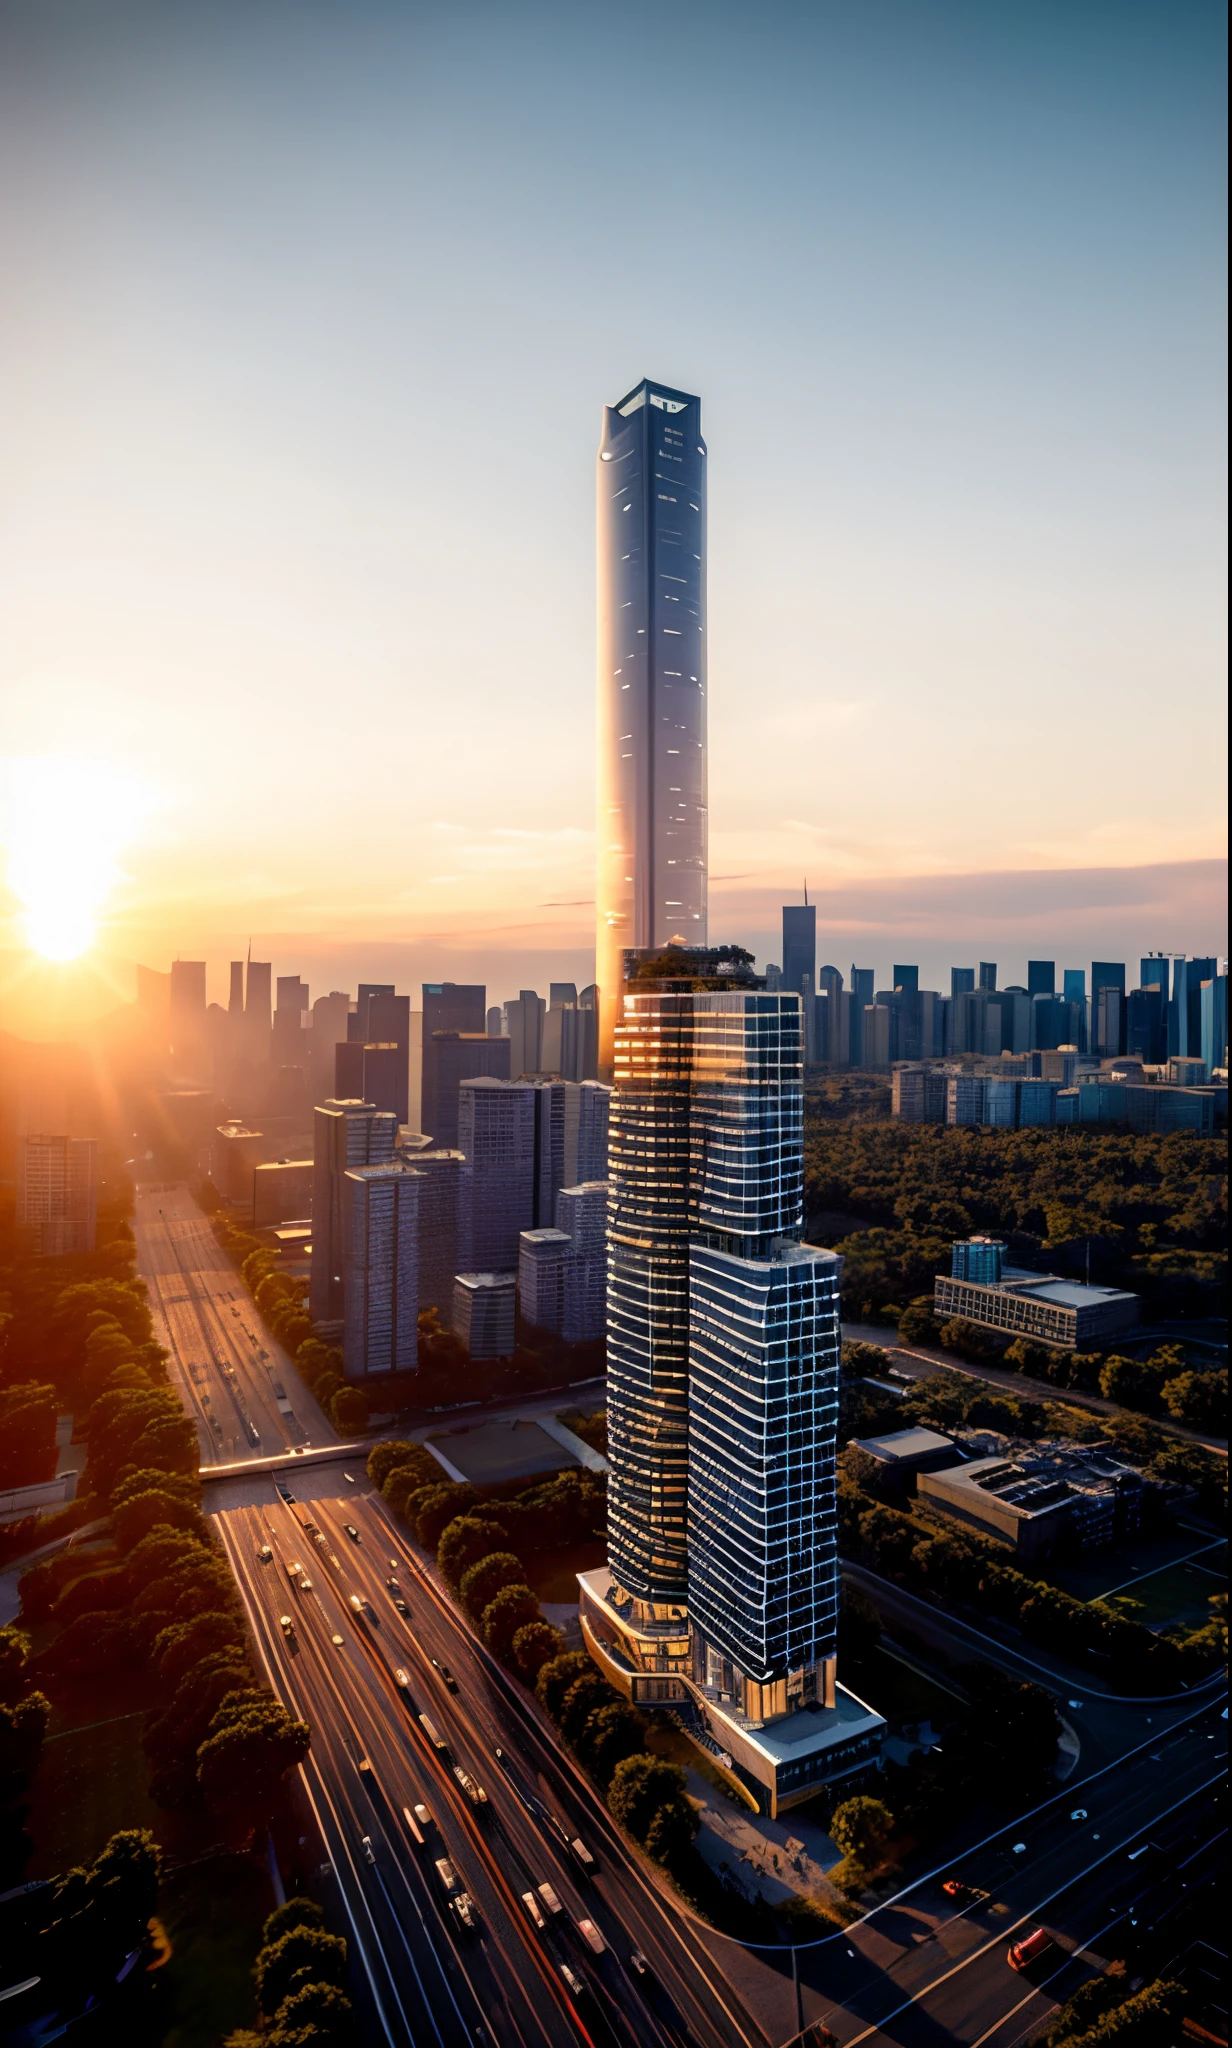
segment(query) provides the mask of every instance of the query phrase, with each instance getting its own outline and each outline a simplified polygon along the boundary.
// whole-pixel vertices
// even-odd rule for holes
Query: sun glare
[[[8,882],[20,905],[25,936],[30,948],[49,961],[73,961],[93,945],[103,909],[123,874],[117,856],[136,835],[144,805],[140,786],[111,764],[67,755],[14,759],[7,764],[3,830],[8,853]]]

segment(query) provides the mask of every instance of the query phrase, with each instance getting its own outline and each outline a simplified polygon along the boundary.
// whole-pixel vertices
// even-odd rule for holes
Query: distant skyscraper
[[[600,990],[600,1078],[607,1078],[623,978],[622,949],[707,943],[706,456],[697,397],[645,380],[604,414],[597,472],[598,564],[597,982]]]
[[[973,992],[975,988],[975,969],[952,967],[950,971],[951,985],[951,1001],[962,994]]]
[[[242,1017],[244,1008],[244,961],[231,961],[230,968],[228,1012],[232,1018]]]
[[[398,1161],[348,1168],[343,1177],[343,1367],[348,1378],[359,1379],[392,1372],[415,1371],[418,1363],[418,1213],[420,1197],[427,1187],[416,1170]]]
[[[423,1045],[421,1126],[438,1148],[451,1149],[458,1145],[459,1090],[464,1081],[475,1078],[510,1079],[511,1042],[508,1037],[492,1037],[486,1032],[463,1033],[451,1030],[425,1035]]]
[[[1161,991],[1165,1004],[1169,997],[1169,977],[1170,961],[1168,955],[1154,954],[1141,959],[1139,984],[1140,988],[1158,987]]]
[[[318,998],[312,1005],[312,1025],[309,1032],[310,1090],[314,1103],[336,1095],[335,1046],[347,1041],[350,998],[346,992],[332,991],[329,995]]]
[[[459,1149],[430,1148],[407,1154],[407,1161],[422,1178],[418,1214],[418,1282],[421,1309],[437,1308],[444,1327],[450,1327],[455,1281],[465,1240],[465,1157]]]
[[[517,999],[506,1005],[510,1051],[510,1074],[513,1079],[545,1071],[543,1056],[544,1026],[547,1006],[534,990],[522,989]]]
[[[901,990],[904,994],[915,995],[919,994],[919,965],[898,965],[894,966],[892,972],[893,987],[895,991]]]
[[[352,1168],[391,1162],[397,1139],[397,1118],[368,1102],[329,1100],[314,1109],[314,1144],[310,1313],[317,1323],[337,1323],[343,1317],[344,1251],[346,1240],[345,1174]]]
[[[1040,995],[1051,996],[1055,994],[1056,969],[1054,961],[1028,961],[1028,993],[1032,996]]]
[[[997,988],[997,963],[980,962],[978,970],[978,988],[994,993]]]
[[[803,995],[806,975],[812,989],[816,988],[816,906],[807,904],[801,905],[785,905],[782,910],[782,989]]]
[[[864,1011],[874,1000],[875,969],[858,968],[853,965],[851,969],[850,1056],[852,1065],[866,1064],[863,1036],[864,1028]]]
[[[468,985],[447,982],[439,984],[426,983],[422,985],[424,1043],[434,1032],[483,1033],[486,1027],[486,988],[482,985]]]
[[[206,1014],[206,962],[176,960],[172,964],[170,974],[169,1020],[172,1056],[181,1072],[192,1078],[204,1078],[207,1063]]]
[[[535,1115],[533,1219],[535,1228],[555,1228],[556,1197],[564,1181],[566,1121],[566,1084],[560,1081],[542,1080],[534,1083]]]
[[[495,1005],[488,1008],[486,1014],[487,1035],[494,1038],[502,1036],[503,1026],[503,1014],[501,1006]]]
[[[1068,1002],[1086,1002],[1086,970],[1076,969],[1066,969],[1063,973],[1063,998]]]
[[[1091,1041],[1093,1049],[1102,1057],[1124,1053],[1126,971],[1124,963],[1096,962],[1091,965]],[[1115,998],[1101,1000],[1104,991],[1115,991]]]
[[[520,1232],[534,1227],[536,1091],[531,1083],[480,1078],[464,1080],[459,1091],[459,1148],[466,1156],[464,1175],[467,1240],[461,1263],[467,1272],[516,1273]]]
[[[270,1058],[272,1022],[271,985],[272,963],[249,960],[247,964],[245,1010],[245,1055],[251,1065],[264,1066]]]
[[[565,1271],[571,1252],[571,1242],[567,1234],[553,1226],[523,1231],[519,1238],[518,1279],[519,1306],[524,1319],[533,1326],[557,1334],[561,1333],[564,1311]]]
[[[570,1238],[570,1254],[565,1268],[562,1334],[568,1343],[596,1342],[604,1336],[606,1322],[607,1224],[608,1183],[604,1180],[584,1182],[561,1190],[557,1200],[556,1226]]]
[[[1127,1055],[1138,1058],[1149,1064],[1163,1064],[1167,1059],[1167,1023],[1166,1004],[1162,987],[1150,985],[1129,992],[1126,1002],[1125,1050]]]

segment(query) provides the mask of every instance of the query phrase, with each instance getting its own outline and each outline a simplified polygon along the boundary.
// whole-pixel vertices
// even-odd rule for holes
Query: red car
[[[1011,1967],[1017,1971],[1021,1971],[1049,1949],[1053,1945],[1051,1939],[1043,1929],[1036,1929],[1021,1940],[1011,1945],[1007,1954],[1007,1959]]]

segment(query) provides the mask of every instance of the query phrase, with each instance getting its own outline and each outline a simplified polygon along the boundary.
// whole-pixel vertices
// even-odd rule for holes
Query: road
[[[268,1508],[238,1508],[217,1517],[273,1685],[315,1731],[306,1777],[363,1970],[374,2040],[509,2043],[715,2044],[715,2048],[761,2048],[767,2038],[620,1841],[603,1809],[575,1777],[511,1680],[495,1668],[427,1577],[377,1497],[357,1487],[345,1497],[286,1502],[270,1482]],[[478,1909],[479,1929],[466,1935],[450,1917],[434,1871],[437,1858],[449,1858]],[[553,1888],[563,1909],[541,1931],[532,1926],[520,1896],[544,1882]],[[426,1849],[417,1849],[402,1818],[420,1800],[433,1814]],[[451,1767],[454,1761],[486,1789],[488,1813],[477,1814]],[[579,1834],[599,1861],[597,1875],[585,1879],[567,1845]],[[596,1924],[607,1947],[595,1956],[577,1931],[583,1917]],[[290,1563],[306,1566],[312,1590],[292,1590]],[[448,1750],[437,1750],[418,1717],[426,1713]],[[402,1617],[387,1582],[394,1578],[411,1611]],[[374,1792],[360,1778],[361,1757],[372,1764]],[[437,1674],[432,1658],[452,1672],[456,1693]],[[650,1961],[645,1977],[630,1962],[635,1949]],[[570,1989],[562,1964],[583,1988]]]
[[[208,1219],[182,1183],[144,1183],[137,1187],[134,1220],[139,1275],[147,1282],[156,1335],[170,1353],[170,1370],[197,1425],[203,1466],[253,1459],[339,1440],[284,1351],[265,1327],[246,1289],[218,1244]]]

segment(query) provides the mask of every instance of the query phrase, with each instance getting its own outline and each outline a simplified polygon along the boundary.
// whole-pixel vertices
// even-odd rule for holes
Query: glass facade
[[[698,397],[645,381],[604,414],[597,472],[598,574],[597,979],[600,990],[600,1072],[610,1065],[624,948],[707,943],[706,460]]]
[[[344,1234],[343,1259],[343,1334],[344,1370],[348,1379],[418,1369],[418,1225],[421,1176],[413,1169],[396,1162],[349,1169],[343,1176]]]

